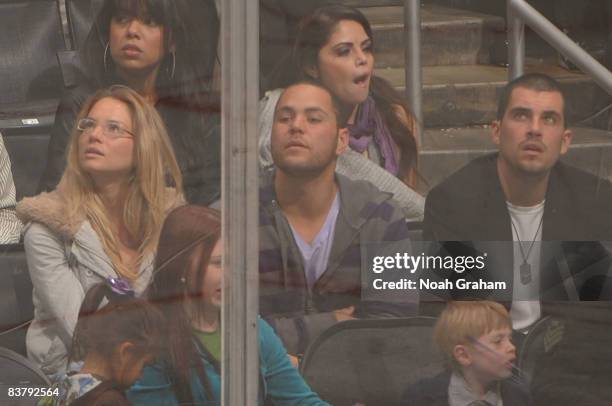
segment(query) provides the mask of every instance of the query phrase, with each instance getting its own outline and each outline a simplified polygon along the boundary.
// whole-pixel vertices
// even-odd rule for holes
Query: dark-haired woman
[[[302,20],[293,51],[294,63],[298,79],[312,79],[320,82],[330,90],[343,106],[348,116],[348,127],[350,134],[350,151],[342,155],[338,161],[337,170],[348,177],[369,180],[383,190],[393,193],[398,201],[407,208],[407,216],[416,219],[422,218],[424,199],[412,190],[416,186],[418,153],[415,121],[403,100],[390,84],[374,75],[374,47],[372,31],[369,22],[359,10],[346,6],[334,5],[320,8]],[[269,146],[273,108],[281,92],[277,90],[268,93],[260,105],[260,154],[262,167],[272,164]]]
[[[124,84],[134,89],[158,110],[167,128],[183,176],[185,196],[189,202],[208,205],[220,198],[220,122],[218,104],[211,90],[211,85],[218,41],[219,23],[213,0],[105,0],[83,45],[79,55],[85,70],[78,85],[67,90],[60,103],[48,150],[47,167],[40,184],[40,190],[53,190],[57,184],[65,166],[65,151],[70,131],[74,124],[76,115],[85,99],[97,89],[114,84]]]
[[[221,353],[220,316],[223,248],[221,238],[221,221],[219,212],[210,208],[195,206],[183,206],[170,213],[164,223],[157,252],[155,273],[147,293],[149,301],[159,306],[167,321],[167,346],[166,355],[162,361],[146,369],[141,380],[130,389],[128,398],[133,405],[176,405],[180,404],[215,405],[220,404],[220,371],[219,364]],[[275,405],[329,405],[312,392],[297,371],[291,364],[283,345],[270,326],[259,318],[260,382],[260,405],[265,401]]]

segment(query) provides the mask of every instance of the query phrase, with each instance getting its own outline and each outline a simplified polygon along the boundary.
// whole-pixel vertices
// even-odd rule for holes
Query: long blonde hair
[[[131,238],[138,242],[137,264],[141,264],[144,257],[155,249],[166,212],[173,200],[182,199],[182,177],[166,129],[161,118],[153,106],[149,104],[137,93],[128,87],[116,85],[98,91],[85,102],[77,118],[77,122],[88,115],[95,104],[102,99],[111,98],[124,103],[129,109],[132,121],[134,137],[134,168],[128,180],[128,192],[123,207],[122,222]],[[118,231],[112,224],[109,213],[100,196],[95,189],[92,177],[80,168],[78,143],[81,132],[75,126],[71,134],[67,155],[67,166],[58,187],[66,198],[68,213],[71,219],[86,216],[98,236],[117,273],[121,276],[133,280],[138,276],[138,270],[129,268],[122,263],[118,243]],[[174,194],[168,192],[167,185],[174,187]]]

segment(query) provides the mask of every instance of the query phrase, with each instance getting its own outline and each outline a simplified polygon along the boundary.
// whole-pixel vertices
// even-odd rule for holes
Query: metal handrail
[[[524,28],[525,24],[529,26],[546,41],[570,60],[607,92],[612,95],[612,73],[585,51],[541,14],[524,0],[507,0],[509,63],[509,81],[524,73],[525,59],[525,35]],[[421,31],[420,0],[404,0],[404,20],[405,96],[413,115],[417,122],[419,144],[423,146],[424,131],[422,100]]]
[[[404,54],[405,60],[405,92],[409,107],[416,121],[416,125],[419,145],[424,145],[424,126],[422,104],[422,75],[421,52],[421,23],[420,0],[404,0],[404,38],[405,50]]]
[[[525,62],[525,33],[524,28],[526,24],[558,51],[560,52],[594,80],[600,86],[612,96],[612,73],[589,54],[524,0],[507,0],[508,30],[509,60],[509,79],[511,80],[523,74]]]

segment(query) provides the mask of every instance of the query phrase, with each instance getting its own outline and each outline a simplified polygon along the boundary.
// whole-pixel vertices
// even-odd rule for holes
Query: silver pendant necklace
[[[519,269],[519,273],[521,282],[524,286],[532,282],[532,274],[531,265],[528,261],[531,252],[543,222],[543,214],[542,215],[538,227],[532,239],[528,250],[525,256],[522,241],[517,228],[511,217],[511,225],[515,232],[517,237],[521,255],[523,261]]]

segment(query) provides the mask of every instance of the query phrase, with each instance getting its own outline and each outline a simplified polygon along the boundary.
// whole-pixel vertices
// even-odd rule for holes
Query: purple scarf
[[[369,144],[374,141],[381,155],[382,159],[381,166],[391,173],[397,176],[399,168],[394,152],[394,145],[388,129],[383,121],[382,117],[376,109],[375,103],[372,97],[368,97],[358,108],[354,124],[349,124],[347,127],[349,131],[349,144],[350,148],[362,154],[367,149]]]

